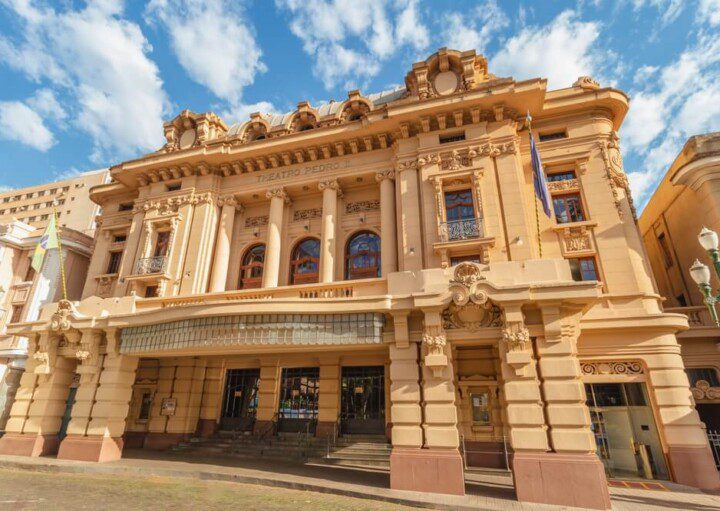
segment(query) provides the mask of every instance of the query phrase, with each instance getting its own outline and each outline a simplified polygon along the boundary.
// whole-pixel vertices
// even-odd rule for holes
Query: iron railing
[[[157,256],[144,258],[137,261],[135,275],[141,275],[157,273],[162,273],[165,271],[167,263],[167,256]]]
[[[716,464],[716,468],[720,471],[720,431],[716,430],[707,430],[707,434],[709,442]]]
[[[440,224],[440,237],[442,242],[455,241],[470,239],[474,239],[483,237],[483,233],[482,218],[471,218],[469,219],[455,220]]]

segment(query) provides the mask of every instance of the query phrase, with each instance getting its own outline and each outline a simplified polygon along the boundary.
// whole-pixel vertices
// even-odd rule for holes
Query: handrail
[[[440,237],[442,242],[456,241],[470,239],[482,238],[484,233],[483,224],[483,219],[480,217],[476,218],[471,218],[448,221],[440,224]]]

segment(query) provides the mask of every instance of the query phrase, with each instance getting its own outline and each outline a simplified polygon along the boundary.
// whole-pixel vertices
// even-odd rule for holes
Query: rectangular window
[[[669,268],[673,266],[673,260],[668,243],[664,232],[657,235],[657,240],[661,250],[663,257],[664,263],[666,268]]]
[[[12,306],[12,311],[10,321],[10,323],[17,323],[21,321],[23,307],[22,305]]]
[[[547,181],[552,182],[572,180],[576,178],[576,175],[574,171],[568,171],[562,172],[552,173],[547,175]]]
[[[33,281],[34,278],[36,273],[35,269],[30,265],[29,265],[25,275],[24,282],[28,282]]]
[[[45,214],[46,215],[41,215],[41,221],[47,220],[49,217],[49,215]]]
[[[474,207],[471,190],[467,189],[466,190],[450,191],[444,193],[446,216],[446,221],[448,222],[471,219],[475,218]]]
[[[455,266],[463,262],[481,263],[479,255],[467,255],[461,256],[451,257],[451,266]]]
[[[541,133],[539,136],[539,142],[543,142],[561,139],[567,138],[567,134],[564,130],[559,132]]]
[[[676,295],[676,300],[678,303],[680,307],[686,307],[687,305],[687,301],[684,295],[685,294],[681,294],[677,296]]]
[[[176,191],[181,189],[181,183],[177,183],[168,184],[167,186],[167,191]]]
[[[142,396],[140,409],[139,411],[138,420],[148,420],[149,418],[152,405],[152,401],[153,401],[151,392],[144,392]]]
[[[473,423],[476,425],[490,425],[491,423],[490,396],[489,391],[487,390],[480,392],[475,392],[471,394],[471,400]]]
[[[129,211],[133,209],[133,203],[120,203],[118,209],[118,211]]]
[[[106,272],[108,274],[114,274],[118,273],[119,268],[122,257],[122,251],[114,251],[109,253],[109,257],[108,264]]]
[[[579,194],[567,194],[553,197],[553,207],[558,225],[562,224],[581,221],[585,220],[581,200]]]
[[[126,241],[126,235],[117,235],[113,237],[113,243],[122,243]]]
[[[439,137],[439,143],[442,144],[450,143],[459,141],[463,141],[467,138],[464,132],[461,133],[450,134]]]
[[[154,256],[157,257],[166,256],[168,252],[169,246],[170,231],[162,231],[157,233],[157,238],[155,247]]]
[[[150,298],[157,297],[158,293],[158,286],[147,286],[145,290],[145,298]]]
[[[686,372],[690,381],[690,385],[694,386],[701,380],[707,381],[711,387],[720,387],[720,381],[718,378],[717,369],[710,367],[703,368],[687,368]]]
[[[586,281],[599,280],[596,268],[595,259],[591,257],[587,258],[581,258],[569,259],[570,266],[572,277],[574,281]]]

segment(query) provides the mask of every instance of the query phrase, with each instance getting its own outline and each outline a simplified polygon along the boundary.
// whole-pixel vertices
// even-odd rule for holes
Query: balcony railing
[[[455,220],[441,224],[440,229],[440,238],[442,242],[458,241],[481,238],[483,237],[483,233],[482,218],[471,218],[469,219]]]
[[[705,306],[687,306],[685,307],[679,307],[665,308],[664,311],[670,313],[677,313],[686,315],[688,318],[688,322],[691,329],[696,328],[709,328],[716,327],[709,312]]]
[[[142,275],[158,273],[162,273],[165,271],[167,263],[167,256],[157,256],[144,258],[137,261],[135,271],[135,275]]]

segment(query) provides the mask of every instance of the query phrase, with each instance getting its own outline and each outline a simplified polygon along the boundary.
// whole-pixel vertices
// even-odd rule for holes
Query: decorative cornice
[[[377,182],[381,182],[384,180],[394,180],[395,178],[395,171],[393,170],[386,170],[384,171],[380,171],[375,174],[375,178]]]

